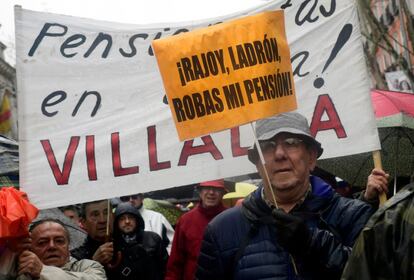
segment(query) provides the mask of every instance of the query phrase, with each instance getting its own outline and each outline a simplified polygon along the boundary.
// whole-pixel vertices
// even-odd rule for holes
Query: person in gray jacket
[[[70,257],[69,248],[69,234],[63,223],[54,219],[44,219],[34,223],[30,228],[32,242],[30,250],[23,251],[18,258],[18,265],[17,274],[20,276],[16,279],[27,279],[54,280],[76,280],[80,279],[85,280],[100,280],[107,279],[103,266],[95,261],[85,259],[83,260],[77,260]]]

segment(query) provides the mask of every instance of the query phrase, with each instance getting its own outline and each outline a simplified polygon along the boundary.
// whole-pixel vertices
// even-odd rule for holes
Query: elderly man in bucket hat
[[[241,207],[235,207],[217,216],[206,228],[198,262],[196,279],[339,279],[357,236],[374,210],[366,202],[341,197],[326,183],[321,179],[310,174],[315,167],[317,158],[322,154],[323,150],[320,143],[311,135],[308,123],[305,117],[295,112],[290,112],[257,121],[256,133],[265,162],[264,166],[259,157],[257,147],[253,146],[248,152],[249,160],[254,163],[262,179],[258,189],[246,198]]]

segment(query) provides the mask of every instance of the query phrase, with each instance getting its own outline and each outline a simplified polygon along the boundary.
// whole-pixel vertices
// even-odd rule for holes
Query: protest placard
[[[230,128],[280,113],[293,110],[297,108],[290,57],[290,52],[285,33],[284,16],[283,10],[269,12],[265,12],[249,16],[179,35],[153,41],[152,45],[154,49],[179,137],[181,141]]]
[[[218,18],[185,23],[142,25],[121,24],[33,11],[16,8],[16,58],[18,98],[20,170],[20,185],[35,205],[41,209],[196,183],[202,181],[251,173],[257,169],[247,160],[246,150],[254,142],[250,126],[242,126],[182,142],[178,139],[172,115],[165,98],[165,92],[151,45],[152,40],[172,36],[265,11],[284,9],[286,32],[290,49],[298,108],[309,120],[312,132],[324,147],[323,159],[380,149],[369,93],[369,80],[366,69],[354,0],[299,1],[271,1],[248,11]]]

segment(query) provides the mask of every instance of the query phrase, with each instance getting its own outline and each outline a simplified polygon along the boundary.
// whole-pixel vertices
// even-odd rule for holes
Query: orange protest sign
[[[153,41],[152,45],[155,53],[172,113],[180,140],[190,139],[199,136],[233,127],[280,113],[293,110],[297,108],[292,69],[290,61],[290,53],[285,33],[284,14],[281,10],[262,13],[238,19],[190,32]]]

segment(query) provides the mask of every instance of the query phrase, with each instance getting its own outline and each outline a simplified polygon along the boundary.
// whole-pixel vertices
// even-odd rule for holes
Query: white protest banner
[[[252,10],[215,19],[181,24],[143,25],[120,24],[32,11],[15,8],[19,117],[20,161],[20,185],[35,205],[42,209],[189,184],[212,179],[229,177],[254,172],[256,168],[246,159],[246,150],[254,141],[249,127],[236,128],[183,142],[179,142],[152,50],[150,46],[152,40],[215,24],[246,15],[283,8],[285,12],[286,33],[289,42],[299,111],[309,118],[312,132],[323,145],[325,150],[322,157],[327,158],[380,149],[369,93],[368,77],[365,66],[354,0],[332,1],[295,1],[285,0],[270,2]]]

